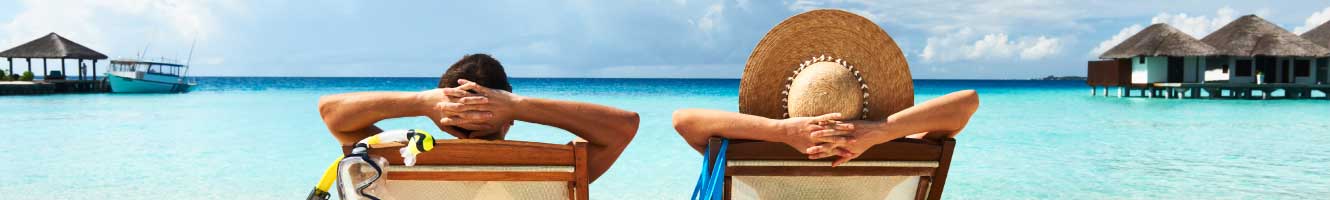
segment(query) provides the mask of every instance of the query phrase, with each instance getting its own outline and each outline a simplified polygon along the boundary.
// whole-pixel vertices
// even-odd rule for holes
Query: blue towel
[[[724,182],[724,171],[726,164],[726,153],[728,145],[728,139],[721,139],[721,144],[713,162],[711,158],[712,146],[708,143],[706,152],[704,157],[703,166],[694,190],[691,196],[691,200],[718,200],[723,199],[723,192],[725,187]]]

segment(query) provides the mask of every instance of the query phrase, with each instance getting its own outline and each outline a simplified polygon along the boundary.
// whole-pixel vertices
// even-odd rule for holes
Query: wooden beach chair
[[[382,156],[390,163],[385,169],[386,186],[394,199],[562,199],[583,200],[588,199],[588,188],[589,180],[587,164],[587,142],[579,138],[567,144],[556,144],[516,141],[494,141],[470,139],[438,140],[433,150],[417,155],[415,166],[404,166],[402,157],[398,151],[400,147],[371,149],[368,154]],[[349,153],[353,146],[343,146],[343,153]]]
[[[756,198],[757,189],[752,182],[767,182],[755,184],[769,189],[780,190],[783,183],[792,181],[823,184],[829,186],[853,186],[850,190],[831,191],[837,189],[829,189],[825,191],[792,191],[779,193],[799,193],[793,196],[763,196],[764,199],[884,199],[880,197],[866,197],[853,191],[860,190],[890,190],[885,199],[895,199],[936,200],[941,198],[955,143],[954,138],[931,140],[903,138],[880,144],[871,148],[858,158],[838,167],[829,167],[831,158],[820,160],[808,160],[807,156],[783,143],[775,142],[745,141],[731,141],[727,151],[727,163],[724,176],[724,199],[733,199],[737,191],[742,199]],[[721,141],[718,137],[709,141],[711,146],[719,146]],[[720,152],[711,152],[713,156]],[[734,181],[736,177],[741,181]]]

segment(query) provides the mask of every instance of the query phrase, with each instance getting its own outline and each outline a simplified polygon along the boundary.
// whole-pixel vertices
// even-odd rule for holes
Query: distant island
[[[1088,77],[1080,76],[1055,76],[1049,75],[1049,76],[1041,78],[1033,78],[1029,80],[1086,80],[1087,78]]]

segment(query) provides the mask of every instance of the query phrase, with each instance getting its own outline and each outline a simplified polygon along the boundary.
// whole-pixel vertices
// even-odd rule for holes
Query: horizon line
[[[436,79],[441,77],[425,76],[190,76],[193,77],[218,78],[436,78]],[[742,78],[721,78],[691,77],[670,78],[662,77],[523,77],[511,76],[508,78],[529,79],[684,79],[707,80],[739,80]],[[1037,78],[1033,78],[1021,79],[1017,78],[1009,79],[978,79],[956,78],[912,78],[912,80],[1028,80],[1039,79]],[[1066,76],[1058,76],[1062,78]]]

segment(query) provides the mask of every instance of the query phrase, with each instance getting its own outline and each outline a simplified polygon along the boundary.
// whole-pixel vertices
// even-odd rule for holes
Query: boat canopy
[[[142,61],[136,60],[113,60],[110,62],[114,65],[157,65],[175,67],[184,67],[184,65],[171,63],[161,62]]]

